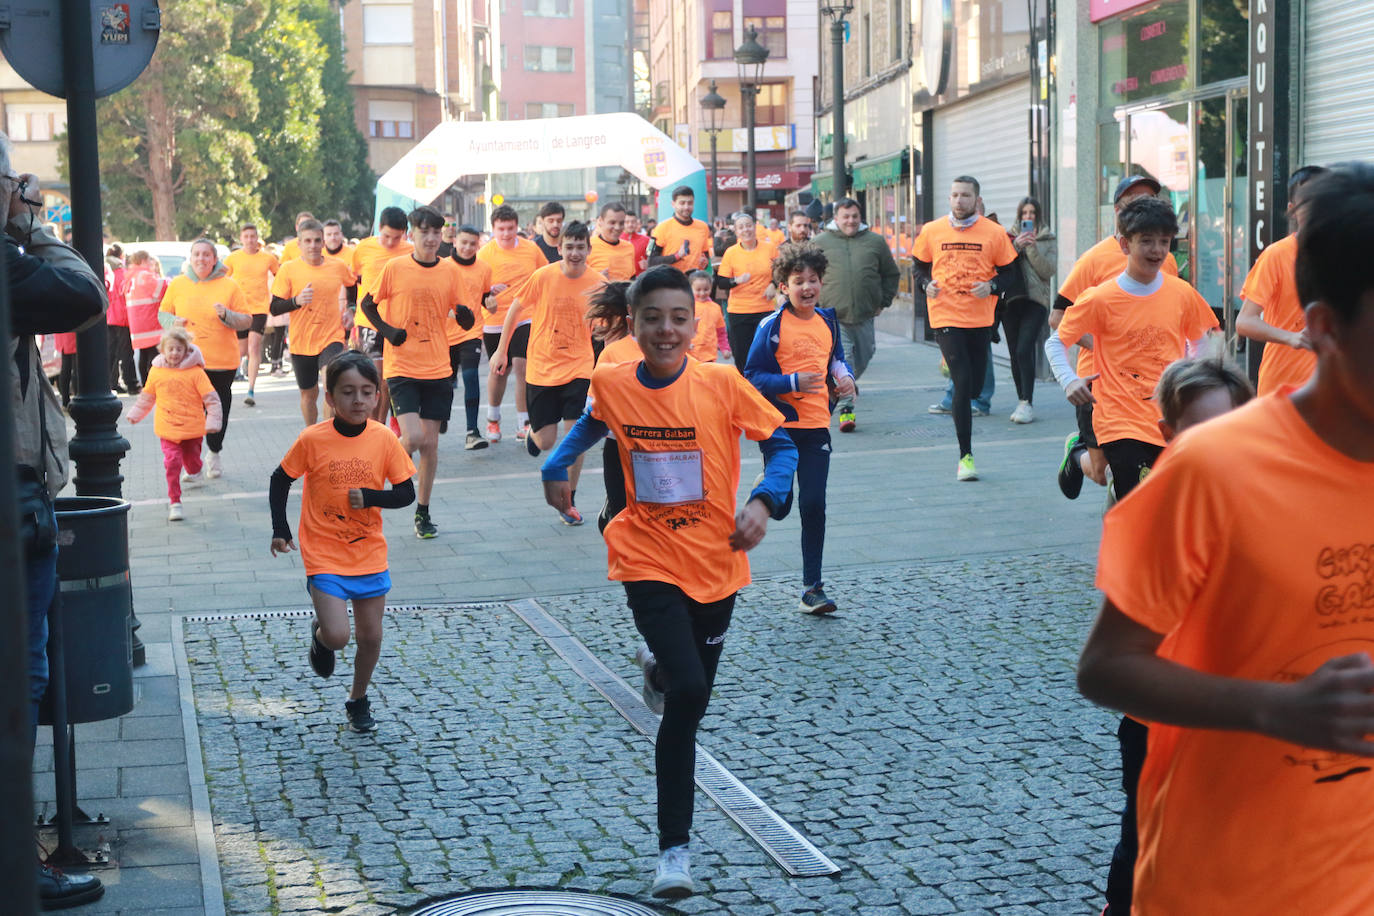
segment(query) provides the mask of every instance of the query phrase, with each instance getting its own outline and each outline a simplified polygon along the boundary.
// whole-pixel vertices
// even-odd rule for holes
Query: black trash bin
[[[55,502],[59,534],[58,578],[61,602],[61,631],[65,673],[67,720],[69,724],[96,722],[122,716],[133,709],[131,617],[132,611],[127,518],[130,502],[110,497],[60,497]],[[52,725],[51,688],[43,699],[39,722]]]

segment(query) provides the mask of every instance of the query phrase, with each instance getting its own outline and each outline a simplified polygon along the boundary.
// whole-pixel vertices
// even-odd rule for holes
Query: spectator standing
[[[1056,270],[1057,244],[1053,231],[1044,223],[1039,202],[1034,197],[1024,197],[1018,205],[1018,221],[1007,231],[1018,254],[1017,264],[1022,276],[1024,294],[1019,289],[1009,297],[1002,310],[1001,322],[1006,337],[1018,402],[1010,417],[1011,422],[1025,424],[1033,422],[1033,397],[1039,339],[1042,331],[1047,327],[1048,305],[1051,300],[1050,280]]]
[[[160,274],[155,259],[145,251],[139,250],[130,256],[124,282],[124,295],[132,349],[138,352],[138,376],[145,381],[153,360],[158,354],[158,346],[163,330],[158,316],[161,299],[167,287],[167,282]]]
[[[121,393],[137,394],[140,390],[139,378],[134,362],[124,290],[126,271],[122,246],[116,243],[108,247],[106,255],[106,284],[109,306],[106,314],[110,384],[112,390]],[[119,385],[119,374],[122,369],[124,385]]]

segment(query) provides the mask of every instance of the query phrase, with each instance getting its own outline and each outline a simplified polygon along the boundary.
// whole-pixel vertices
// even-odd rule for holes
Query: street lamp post
[[[747,141],[746,165],[747,195],[747,211],[752,216],[756,215],[757,203],[755,148],[755,106],[764,64],[770,53],[769,49],[757,43],[757,31],[751,24],[744,32],[745,41],[734,51],[734,59],[737,65],[740,93],[744,104]]]
[[[823,13],[831,17],[832,69],[832,198],[836,200],[845,195],[846,185],[845,161],[846,151],[844,124],[844,85],[843,54],[845,18],[853,9],[852,0],[824,0],[821,8]]]
[[[708,94],[701,99],[701,106],[707,113],[709,121],[711,161],[711,191],[710,195],[711,207],[710,218],[713,220],[719,217],[719,191],[717,145],[717,138],[721,113],[726,105],[726,101],[717,91],[717,82],[713,79],[709,86]]]

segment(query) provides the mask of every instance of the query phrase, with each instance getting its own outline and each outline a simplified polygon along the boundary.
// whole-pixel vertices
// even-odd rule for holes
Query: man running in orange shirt
[[[324,221],[324,256],[340,260],[351,267],[352,253],[355,246],[348,245],[340,222],[334,219]]]
[[[624,206],[617,202],[611,202],[602,206],[586,261],[588,267],[612,282],[631,280],[635,275],[635,252],[633,243],[621,239],[626,213]]]
[[[558,201],[550,201],[541,206],[537,216],[535,233],[532,239],[544,255],[548,263],[555,263],[559,258],[559,245],[566,214],[565,208]]]
[[[712,235],[710,228],[706,223],[693,217],[695,203],[694,192],[690,186],[682,185],[672,191],[673,218],[656,225],[653,230],[647,260],[650,267],[665,264],[671,265],[685,274],[697,269],[704,269],[708,266]]]
[[[492,239],[478,251],[477,258],[489,266],[492,272],[492,291],[496,296],[483,311],[483,341],[489,360],[495,353],[508,312],[521,286],[536,270],[549,263],[539,246],[530,240],[519,237],[519,219],[517,211],[509,205],[500,205],[491,213]],[[519,313],[508,347],[516,381],[517,439],[523,440],[528,432],[526,381],[526,355],[530,333],[528,316]],[[488,417],[486,436],[491,443],[500,442],[500,405],[506,390],[507,374],[490,371],[488,379]]]
[[[255,406],[254,388],[262,357],[263,341],[271,299],[270,287],[272,278],[281,268],[276,257],[262,247],[257,226],[245,225],[240,232],[240,249],[231,253],[223,260],[232,278],[238,283],[252,317],[252,323],[248,329],[239,332],[240,356],[246,358],[245,374],[249,385],[243,402],[248,406]]]
[[[479,430],[478,413],[482,392],[478,372],[481,354],[483,330],[480,323],[476,323],[466,331],[455,324],[449,329],[450,365],[455,378],[461,377],[464,393],[466,433],[464,446],[466,450],[478,450],[487,448],[489,444]],[[476,256],[480,245],[480,230],[470,225],[459,226],[454,237],[452,259],[458,265],[464,292],[459,301],[477,314],[484,314],[484,306],[491,297],[491,270],[487,264],[478,260]]]
[[[283,246],[279,261],[283,264],[290,260],[302,257],[302,251],[297,237],[286,241]],[[302,225],[307,221],[315,220],[313,214],[307,211],[301,211],[296,216],[293,224],[298,237]]]
[[[361,240],[350,254],[349,264],[357,280],[357,296],[359,301],[372,291],[386,264],[392,260],[410,254],[415,248],[406,237],[408,226],[407,214],[401,208],[392,206],[380,211],[378,234]],[[372,358],[381,378],[378,402],[373,418],[379,422],[386,423],[390,400],[383,369],[384,342],[364,314],[356,314],[356,348]]]

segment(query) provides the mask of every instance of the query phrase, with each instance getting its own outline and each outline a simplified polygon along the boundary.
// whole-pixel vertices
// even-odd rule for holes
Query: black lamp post
[[[719,218],[719,189],[717,147],[717,138],[721,113],[726,105],[726,101],[717,91],[717,81],[711,80],[708,93],[702,98],[700,104],[707,114],[709,121],[711,160],[711,211],[710,216],[712,220]]]
[[[771,51],[757,42],[757,30],[750,25],[744,32],[745,41],[734,51],[734,59],[737,65],[740,93],[744,104],[747,140],[746,167],[747,193],[747,211],[752,216],[756,214],[757,203],[755,148],[755,106],[764,64]]]
[[[833,68],[832,81],[832,199],[837,200],[845,195],[846,187],[845,158],[846,152],[844,125],[844,74],[843,65],[844,19],[853,9],[853,0],[823,0],[821,11],[831,17],[832,64]]]

